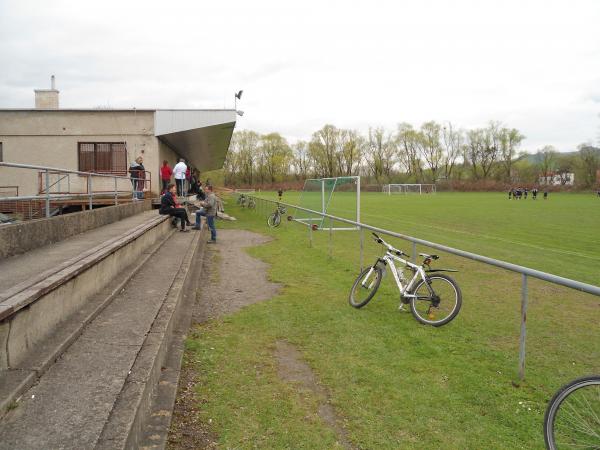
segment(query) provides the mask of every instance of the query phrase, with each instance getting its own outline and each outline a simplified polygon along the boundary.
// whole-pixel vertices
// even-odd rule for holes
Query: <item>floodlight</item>
[[[236,112],[240,117],[244,115],[244,111],[238,110],[236,110]]]
[[[243,90],[241,90],[235,94],[235,97],[239,100],[240,100],[243,92]]]

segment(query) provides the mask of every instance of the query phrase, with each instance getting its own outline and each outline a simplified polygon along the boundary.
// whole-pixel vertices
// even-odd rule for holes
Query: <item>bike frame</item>
[[[410,262],[398,256],[393,254],[391,250],[387,250],[385,255],[378,259],[377,263],[382,262],[384,265],[384,269],[389,266],[395,282],[401,295],[407,298],[416,298],[418,295],[407,293],[412,290],[419,278],[425,282],[430,294],[433,294],[429,285],[425,271],[422,266]],[[396,266],[395,261],[396,261],[413,270],[414,274],[412,278],[404,285],[398,269]],[[369,277],[371,274],[371,270],[368,275]]]

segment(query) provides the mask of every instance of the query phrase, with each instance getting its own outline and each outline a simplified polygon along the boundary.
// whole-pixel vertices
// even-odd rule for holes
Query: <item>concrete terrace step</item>
[[[173,331],[182,315],[184,292],[194,290],[195,277],[187,276],[196,264],[196,253],[201,247],[201,233],[174,233],[151,254],[135,274],[124,284],[117,279],[112,285],[113,299],[83,330],[77,339],[22,398],[20,402],[0,422],[0,449],[41,449],[136,448],[138,438],[146,420],[150,403],[167,357]]]

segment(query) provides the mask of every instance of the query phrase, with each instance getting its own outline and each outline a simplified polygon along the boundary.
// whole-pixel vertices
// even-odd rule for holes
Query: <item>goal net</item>
[[[383,186],[382,192],[389,195],[396,194],[407,194],[412,193],[421,194],[436,193],[436,188],[435,184],[387,184]]]
[[[300,207],[314,211],[310,212],[299,209],[295,210],[293,218],[297,222],[323,230],[354,230],[358,228],[342,222],[335,223],[315,212],[325,213],[358,222],[360,221],[360,178],[356,176],[346,177],[311,179],[305,180],[299,203]]]

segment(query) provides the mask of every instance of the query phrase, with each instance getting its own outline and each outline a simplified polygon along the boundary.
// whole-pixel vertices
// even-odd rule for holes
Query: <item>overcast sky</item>
[[[551,143],[562,151],[574,150],[581,141],[598,141],[600,117],[600,0],[530,0],[476,1],[462,0],[330,1],[176,1],[87,0],[83,1],[0,0],[0,108],[34,106],[33,88],[48,88],[51,73],[56,75],[61,107],[216,108],[233,107],[233,93],[240,88],[245,92],[237,107],[245,112],[237,127],[262,132],[279,131],[291,141],[310,138],[311,133],[326,123],[367,132],[369,126],[384,126],[392,130],[402,121],[419,125],[426,120],[449,121],[463,128],[482,126],[492,119],[517,128],[528,137],[522,147],[530,151]]]

